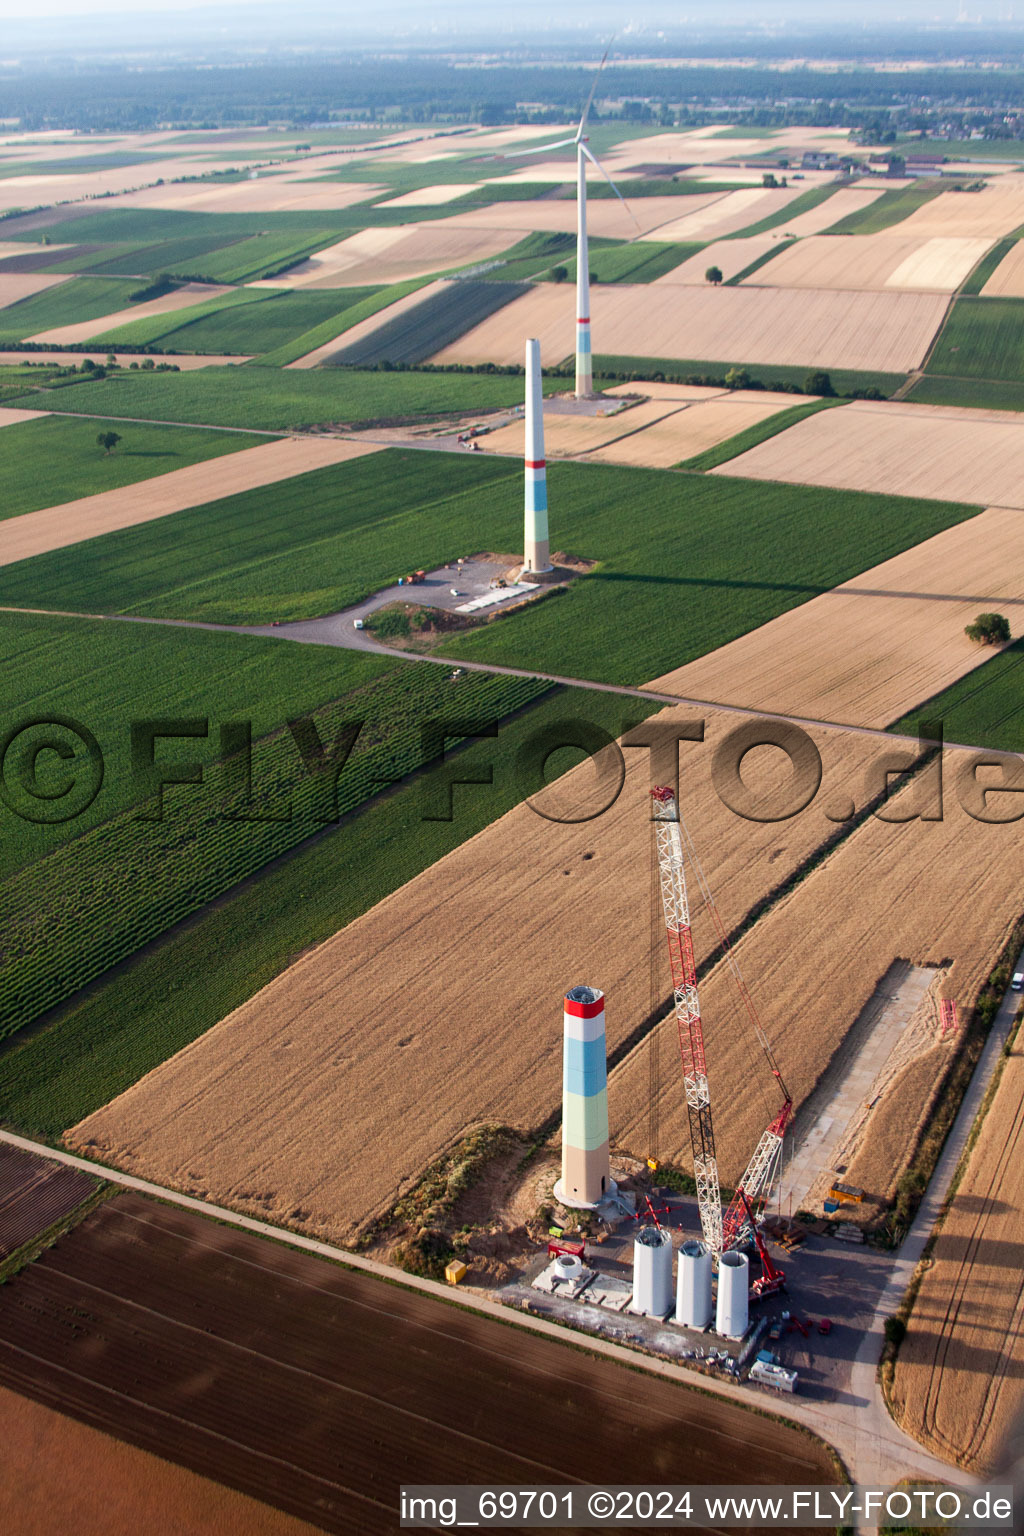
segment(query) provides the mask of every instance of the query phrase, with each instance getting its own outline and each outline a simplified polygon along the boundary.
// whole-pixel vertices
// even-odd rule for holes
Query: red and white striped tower
[[[590,318],[589,266],[587,229],[586,153],[582,142],[577,145],[578,174],[577,179],[577,293],[576,379],[575,394],[578,399],[590,398],[593,394]]]
[[[550,572],[546,476],[544,448],[543,404],[539,340],[531,339],[526,342],[525,364],[526,368],[525,430],[524,560],[523,576],[527,578],[532,574]]]

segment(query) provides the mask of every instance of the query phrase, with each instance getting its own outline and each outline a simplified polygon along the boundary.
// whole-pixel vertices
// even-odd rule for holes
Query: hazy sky
[[[874,0],[849,0],[840,8],[831,0],[717,0],[714,6],[698,3],[667,4],[662,0],[625,1],[614,8],[621,25],[664,27],[674,34],[690,21],[705,27],[730,20],[808,23],[837,28],[879,21],[952,22],[957,19],[958,0]],[[428,0],[380,0],[371,8],[344,0],[330,6],[303,3],[290,7],[293,15],[313,14],[342,26],[347,16],[364,36],[371,15],[385,31],[393,32],[406,19],[415,19],[419,30],[427,30],[432,22],[444,28],[466,22],[477,36],[488,29],[489,12],[506,32],[510,14],[506,5],[497,0],[481,6],[478,0]],[[239,0],[174,0],[73,0],[0,0],[0,20],[12,22],[116,12],[168,16],[179,11],[267,12],[270,4]],[[555,15],[574,27],[596,12],[592,0],[563,0],[556,13],[549,6],[516,5],[515,13],[542,16],[548,21]],[[981,17],[993,23],[1013,11],[1009,0],[969,0],[965,8],[972,20]]]

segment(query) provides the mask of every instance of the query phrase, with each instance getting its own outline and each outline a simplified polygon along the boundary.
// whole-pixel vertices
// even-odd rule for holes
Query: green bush
[[[995,645],[1007,642],[1011,639],[1009,622],[1003,615],[993,612],[985,612],[978,615],[973,623],[966,626],[964,632],[969,639],[978,643]]]

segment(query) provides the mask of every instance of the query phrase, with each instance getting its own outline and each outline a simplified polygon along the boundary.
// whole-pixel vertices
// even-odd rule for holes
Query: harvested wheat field
[[[15,1536],[55,1536],[56,1532],[74,1532],[76,1536],[138,1536],[139,1531],[173,1532],[175,1536],[313,1536],[315,1528],[274,1508],[114,1438],[32,1400],[0,1387],[0,1431],[3,1441],[3,1477],[0,1481],[0,1528]]]
[[[199,184],[187,182],[174,185],[150,186],[120,197],[110,205],[116,208],[157,208],[175,211],[199,211],[207,213],[245,213],[298,211],[327,212],[364,202],[387,190],[386,186],[373,186],[365,183],[317,182],[300,182],[265,172],[256,179],[232,183]]]
[[[820,234],[840,221],[861,211],[882,195],[882,187],[857,186],[840,188],[821,203],[777,227],[776,234],[785,237],[795,236],[801,238]]]
[[[943,192],[926,202],[898,225],[900,231],[909,235],[973,237],[985,237],[989,243],[1010,234],[1024,222],[1024,173],[1009,173],[976,192]]]
[[[281,439],[234,452],[145,481],[143,487],[133,484],[0,522],[0,567],[123,528],[127,528],[261,486],[377,451],[377,446],[344,439]]]
[[[419,288],[350,328],[341,335],[322,345],[286,366],[290,368],[302,370],[316,367],[329,358],[336,355],[342,348],[357,344],[373,334],[382,327],[428,300],[443,289],[444,284],[439,281]]]
[[[662,381],[632,381],[606,386],[602,391],[603,396],[620,396],[641,395],[649,399],[673,402],[693,402],[719,397],[726,393],[721,387],[680,384]]]
[[[981,290],[983,297],[997,297],[1024,298],[1024,242],[1018,241],[1010,249]]]
[[[0,273],[0,309],[4,309],[47,289],[70,280],[69,276],[39,272],[37,273]]]
[[[1024,1401],[1021,1382],[1024,1357],[1024,1291],[1021,1284],[1021,1238],[1024,1203],[1024,1057],[1019,1039],[1008,1060],[962,1179],[938,1234],[931,1266],[924,1275],[897,1359],[892,1395],[898,1423],[930,1449],[983,1477],[994,1470],[1004,1437],[1019,1425]]]
[[[885,232],[866,236],[813,235],[790,246],[746,280],[755,285],[853,291],[896,289],[949,294],[958,288],[991,244],[987,238],[933,237]]]
[[[793,609],[739,639],[648,684],[653,690],[752,708],[881,729],[982,664],[992,652],[969,641],[962,630],[980,611],[1005,610],[1016,633],[1024,616],[1024,521],[1018,511],[994,508],[945,531],[848,582]]]
[[[59,326],[38,333],[28,339],[34,343],[69,345],[87,342],[96,336],[134,321],[187,308],[232,292],[229,286],[195,282],[187,284],[159,298],[139,303],[124,309],[118,310],[88,321]]]
[[[735,957],[752,987],[784,1079],[796,1105],[796,1135],[800,1134],[799,1109],[894,960],[901,957],[919,966],[951,964],[943,991],[964,1009],[971,1007],[1015,921],[1024,910],[1024,873],[1014,826],[982,824],[963,812],[952,789],[969,753],[946,753],[944,820],[894,822],[870,818],[735,944]],[[781,1100],[749,1029],[735,1028],[742,1011],[729,965],[720,963],[704,980],[700,991],[712,1099],[729,1107],[715,1140],[724,1184],[734,1185]],[[608,1097],[613,1145],[645,1156],[649,1118],[649,1046],[635,1049],[610,1076]],[[664,1076],[659,1108],[662,1155],[689,1167],[689,1139],[684,1102],[675,1076]],[[662,1061],[669,1062],[677,1051],[675,1021],[670,1017],[660,1026]],[[914,807],[934,812],[935,798],[915,785],[909,792]],[[974,1368],[991,1375],[992,1356],[983,1352]],[[1012,1286],[1019,1288],[1019,1265],[1014,1261]]]
[[[792,397],[766,392],[755,399],[745,393],[742,398],[728,394],[712,400],[687,406],[655,421],[638,434],[624,437],[587,455],[592,461],[655,468],[669,468],[720,443],[792,406]]]
[[[652,285],[601,285],[591,291],[593,346],[596,353],[664,358],[734,360],[746,363],[904,372],[920,365],[949,303],[945,296],[905,292],[839,293],[815,290]],[[519,363],[524,335],[540,338],[544,364],[559,363],[574,347],[572,316],[560,285],[537,286],[436,354],[433,362]]]
[[[0,407],[0,428],[35,419],[48,413],[47,412],[13,407]]]
[[[469,192],[476,190],[477,182],[451,183],[422,187],[395,197],[383,200],[380,206],[391,208],[428,206],[444,204],[455,200]]]
[[[190,371],[200,368],[220,366],[238,366],[249,360],[248,356],[236,354],[225,355],[207,354],[195,355],[177,354],[174,358],[174,365],[181,371]],[[24,351],[0,350],[0,364],[23,364],[27,361],[37,364],[41,363],[67,366],[69,361],[68,354],[60,352],[32,351],[30,358]],[[103,364],[110,354],[108,348],[90,352],[76,352],[73,361],[78,366],[89,356],[96,364]],[[118,365],[126,368],[140,360],[138,354],[117,352],[115,356]]]
[[[648,399],[609,415],[600,416],[546,411],[544,421],[545,451],[548,458],[570,458],[582,455],[591,456],[594,451],[629,435],[642,436],[650,425],[686,408],[680,404]],[[520,419],[487,434],[480,440],[482,449],[522,457],[525,450],[525,422]]]
[[[630,241],[645,236],[678,220],[683,212],[690,214],[722,200],[723,193],[702,192],[683,196],[673,195],[636,198],[631,205],[632,219],[617,198],[591,199],[588,203],[588,230],[590,235]],[[498,228],[519,230],[518,238],[531,231],[575,233],[577,221],[575,197],[518,202],[499,202],[488,206],[463,210],[436,221],[450,227],[467,229]],[[658,234],[658,240],[677,237]],[[571,161],[566,175],[572,179]]]
[[[316,254],[276,279],[266,280],[254,286],[316,289],[394,283],[429,275],[442,270],[494,258],[521,237],[504,229],[467,229],[461,226],[450,228],[448,220],[386,229],[366,229]]]
[[[715,241],[655,280],[654,286],[689,284],[706,284],[705,272],[712,266],[718,266],[726,281],[736,276],[753,262],[770,251],[779,243],[780,238],[774,231],[763,235]]]
[[[588,980],[607,989],[609,1045],[618,1046],[650,1011],[650,843],[647,752],[630,749],[624,791],[612,809],[584,824],[556,826],[523,803],[301,959],[214,1028],[66,1134],[68,1145],[160,1182],[286,1223],[298,1218],[308,1232],[344,1243],[394,1202],[430,1161],[483,1119],[534,1128],[558,1111],[561,1089],[561,999],[566,980]],[[783,825],[742,821],[717,800],[709,779],[713,747],[737,722],[708,710],[707,741],[680,747],[686,799],[727,928],[804,860],[835,827],[818,804]],[[859,793],[866,764],[892,748],[876,738],[823,730],[819,735],[830,799]],[[575,788],[588,804],[595,771],[586,764],[544,794],[549,811],[566,804]],[[752,768],[775,784],[779,753]]]
[[[677,217],[660,226],[658,238],[665,241],[714,240],[737,232],[752,224],[781,211],[800,195],[800,188],[772,188],[755,187],[736,190],[718,197],[706,207],[693,212],[677,210]]]
[[[817,413],[745,453],[713,472],[759,479],[793,482],[917,497],[947,499],[1024,508],[1024,479],[1020,473],[1024,450],[1024,422],[1018,414],[891,402],[855,401],[838,409]]]

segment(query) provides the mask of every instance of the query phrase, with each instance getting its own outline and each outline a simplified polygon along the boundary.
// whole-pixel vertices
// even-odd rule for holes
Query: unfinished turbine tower
[[[616,1190],[610,1174],[604,993],[599,989],[581,985],[573,987],[565,994],[563,1020],[563,1085],[562,1174],[554,1186],[554,1197],[567,1207],[596,1208]]]
[[[622,195],[589,147],[585,127],[600,74],[608,55],[607,49],[594,80],[575,135],[569,138],[507,155],[507,159],[539,154],[569,146],[575,146],[577,161],[577,231],[576,330],[575,349],[576,361],[575,394],[579,400],[593,397],[593,382],[590,311],[590,292],[587,226],[587,161],[591,163],[607,181],[639,231],[640,227]]]
[[[526,343],[525,454],[524,535],[524,560],[522,578],[553,571],[549,554],[549,545],[542,387],[539,340],[529,339]]]

